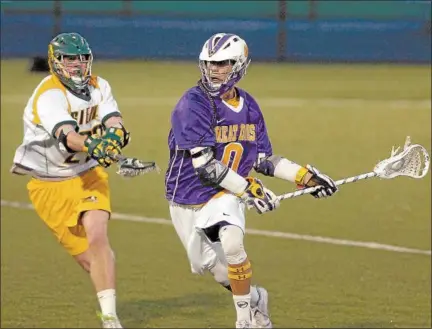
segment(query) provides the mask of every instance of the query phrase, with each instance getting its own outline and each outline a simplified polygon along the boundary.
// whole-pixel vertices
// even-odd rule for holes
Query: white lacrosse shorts
[[[177,205],[170,205],[170,214],[175,229],[187,253],[191,266],[192,273],[204,274],[204,271],[213,267],[219,259],[222,263],[226,263],[225,257],[220,242],[211,242],[204,233],[203,229],[210,227],[222,221],[225,221],[240,228],[245,232],[245,207],[238,197],[231,194],[225,194],[219,197],[211,199],[206,205],[199,209],[194,209]]]

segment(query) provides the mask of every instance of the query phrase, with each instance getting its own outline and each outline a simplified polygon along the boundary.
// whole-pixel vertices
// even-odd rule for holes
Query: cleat
[[[98,316],[102,322],[102,327],[105,328],[123,328],[121,325],[119,320],[117,316],[111,315],[102,315],[102,314],[98,312]]]
[[[259,297],[257,304],[257,306],[251,309],[252,315],[252,328],[272,328],[272,323],[269,316],[268,307],[268,293],[266,289],[256,286]]]

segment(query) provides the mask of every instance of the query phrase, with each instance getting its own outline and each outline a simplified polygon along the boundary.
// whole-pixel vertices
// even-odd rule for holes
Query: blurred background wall
[[[48,42],[59,32],[74,31],[83,34],[90,43],[97,58],[126,59],[138,58],[147,59],[170,59],[195,60],[204,41],[215,32],[229,32],[238,34],[248,42],[253,61],[330,62],[396,62],[431,63],[431,1],[321,1],[316,0],[294,1],[118,1],[1,1],[1,57],[26,57],[45,56]]]

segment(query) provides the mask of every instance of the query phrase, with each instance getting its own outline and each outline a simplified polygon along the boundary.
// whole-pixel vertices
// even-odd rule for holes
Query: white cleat
[[[103,315],[99,315],[100,318],[102,322],[102,327],[105,328],[123,328],[121,325],[119,320],[117,316]]]
[[[237,321],[236,324],[235,328],[238,329],[243,328],[241,329],[246,328],[252,328],[249,322],[244,320],[240,321]]]
[[[268,307],[268,294],[267,290],[262,287],[256,287],[259,297],[257,304],[257,306],[251,309],[252,313],[252,328],[272,328],[272,323],[269,316]]]

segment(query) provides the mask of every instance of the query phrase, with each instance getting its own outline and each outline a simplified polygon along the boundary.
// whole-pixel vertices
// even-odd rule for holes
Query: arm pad
[[[300,172],[303,167],[287,159],[276,155],[272,155],[268,157],[263,157],[258,159],[254,169],[258,172],[267,176],[275,177],[279,178],[293,182],[297,182],[297,176]]]

